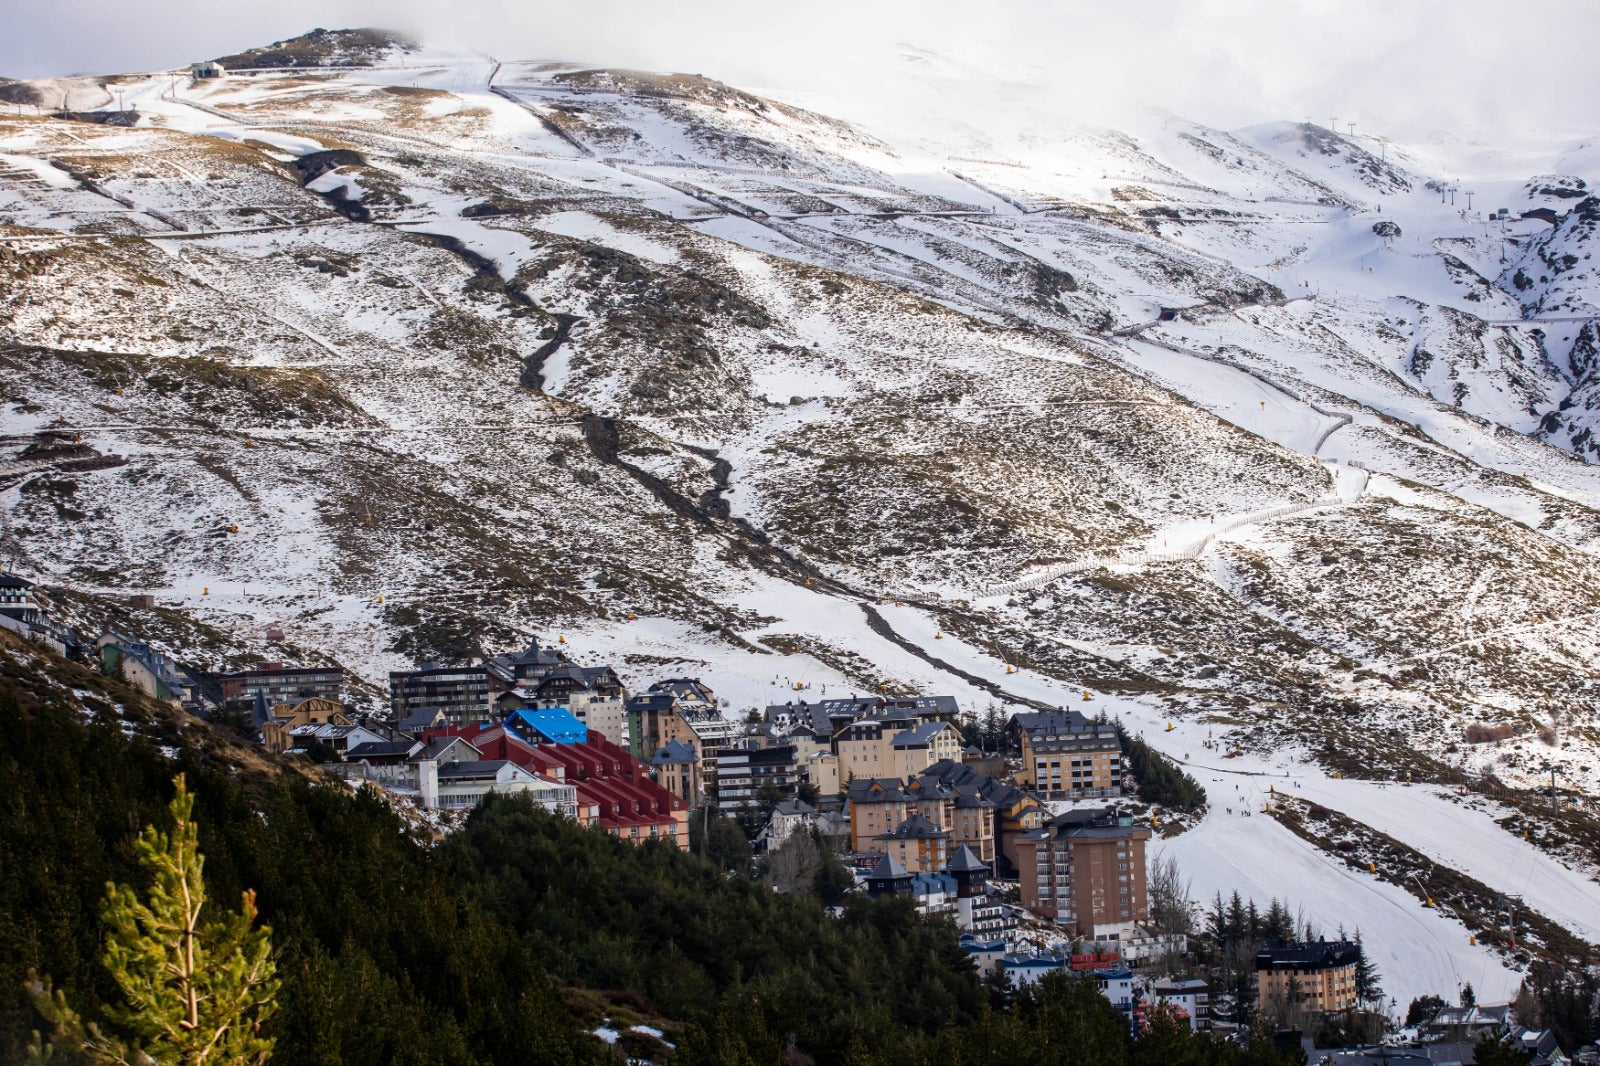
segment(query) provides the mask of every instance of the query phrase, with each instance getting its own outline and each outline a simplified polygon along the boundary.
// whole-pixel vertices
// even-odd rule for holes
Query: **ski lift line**
[[[1585,315],[1559,316],[1544,316],[1510,320],[1483,320],[1486,325],[1501,327],[1530,326],[1536,326],[1546,323],[1592,322],[1600,318],[1600,313]]]

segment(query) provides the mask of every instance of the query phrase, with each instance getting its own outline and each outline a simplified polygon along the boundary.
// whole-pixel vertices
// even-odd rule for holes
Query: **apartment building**
[[[437,663],[423,663],[415,670],[390,672],[391,708],[394,722],[403,722],[419,711],[439,709],[451,725],[473,725],[488,722],[491,718],[489,672],[486,666],[447,666]]]
[[[1021,768],[1015,775],[1016,784],[1051,799],[1106,798],[1121,796],[1121,746],[1114,725],[1102,719],[1092,720],[1075,711],[1014,714],[1006,729],[1014,752],[1021,760]]]
[[[1144,844],[1151,836],[1150,829],[1133,825],[1131,816],[1114,808],[1069,811],[1017,840],[1021,904],[1069,929],[1075,936],[1100,937],[1149,918]]]
[[[1255,956],[1259,1001],[1268,1010],[1276,1006],[1293,1010],[1320,1013],[1348,1010],[1357,1006],[1355,974],[1359,953],[1355,944],[1341,941],[1292,942],[1279,940],[1270,942]]]

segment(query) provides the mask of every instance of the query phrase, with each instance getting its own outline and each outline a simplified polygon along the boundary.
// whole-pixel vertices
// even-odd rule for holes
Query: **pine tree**
[[[1247,927],[1247,920],[1246,911],[1240,893],[1235,889],[1228,904],[1227,919],[1227,926],[1225,938],[1229,943],[1245,938],[1251,935]]]
[[[121,993],[122,1003],[105,1011],[109,1031],[80,1017],[46,980],[34,980],[31,990],[38,1011],[51,1023],[52,1043],[35,1033],[33,1060],[49,1062],[56,1045],[77,1047],[92,1060],[122,1066],[244,1066],[268,1062],[274,1039],[261,1035],[260,1026],[275,1010],[278,989],[268,927],[257,927],[253,891],[244,892],[241,910],[204,922],[202,913],[207,903],[193,798],[180,774],[170,808],[174,829],[164,833],[149,825],[136,843],[137,861],[153,882],[144,900],[131,885],[108,884],[103,916],[108,929],[102,961]]]
[[[1002,751],[1005,737],[1006,722],[992,702],[985,713],[981,734],[982,738],[982,748],[985,752],[994,753]]]
[[[1261,932],[1266,939],[1276,938],[1291,939],[1294,933],[1294,921],[1285,903],[1273,898],[1264,917]]]
[[[1365,954],[1360,929],[1357,928],[1354,940],[1356,950],[1355,985],[1358,1002],[1365,1003],[1381,998],[1383,991],[1381,984],[1381,975],[1376,967]]]

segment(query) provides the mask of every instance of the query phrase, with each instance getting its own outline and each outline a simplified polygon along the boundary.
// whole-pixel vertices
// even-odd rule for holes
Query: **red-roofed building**
[[[586,742],[531,744],[499,726],[483,729],[467,726],[428,730],[424,739],[457,735],[470,741],[486,760],[504,759],[534,773],[577,788],[579,822],[635,843],[652,838],[666,838],[684,850],[688,849],[687,810],[682,799],[652,781],[647,766],[622,747],[591,731]]]

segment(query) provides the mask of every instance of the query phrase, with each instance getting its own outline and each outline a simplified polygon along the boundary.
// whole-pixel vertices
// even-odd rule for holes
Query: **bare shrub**
[[[1466,726],[1464,733],[1464,740],[1470,744],[1481,744],[1501,741],[1511,738],[1517,731],[1516,726],[1510,723],[1489,724],[1485,723],[1473,723]]]

